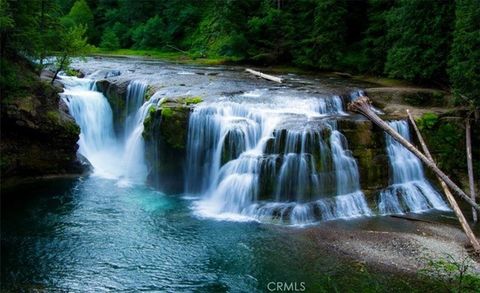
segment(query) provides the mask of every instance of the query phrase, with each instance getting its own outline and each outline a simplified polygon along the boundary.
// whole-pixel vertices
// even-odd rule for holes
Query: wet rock
[[[126,101],[127,89],[130,82],[129,80],[112,81],[112,80],[103,79],[96,82],[97,90],[102,92],[107,99],[112,109],[113,116],[114,128],[116,135],[119,136],[123,135],[124,131],[123,127],[124,125],[123,121],[125,121],[127,113],[126,110]]]
[[[197,97],[178,97],[176,98],[168,98],[156,109],[152,109],[148,116],[144,122],[145,129],[143,135],[145,140],[146,154],[146,159],[149,171],[148,179],[148,183],[165,192],[170,193],[179,193],[183,191],[184,181],[184,170],[186,155],[186,146],[188,131],[188,124],[190,112],[193,106],[201,102],[201,98]]]
[[[388,157],[386,153],[386,149],[384,133],[381,129],[374,125],[368,120],[360,118],[356,119],[346,118],[338,120],[339,129],[347,139],[349,148],[353,156],[357,161],[360,174],[360,183],[363,190],[368,194],[374,195],[375,191],[387,187],[389,178],[389,168]]]
[[[118,70],[113,70],[106,72],[104,78],[107,78],[119,76],[121,75],[121,72]]]
[[[80,130],[78,126],[73,119],[65,110],[65,106],[60,102],[59,89],[46,82],[37,80],[32,83],[30,88],[23,94],[14,98],[7,97],[1,101],[1,119],[2,125],[1,132],[2,142],[0,147],[2,155],[1,162],[2,185],[13,185],[27,178],[67,174],[81,174],[85,171],[85,167],[77,158],[76,153]]]

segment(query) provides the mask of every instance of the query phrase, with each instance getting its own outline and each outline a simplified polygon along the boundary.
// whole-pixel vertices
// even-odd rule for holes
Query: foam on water
[[[388,134],[385,134],[387,147],[387,151],[389,158],[392,184],[386,189],[381,192],[379,196],[378,208],[381,214],[399,214],[407,212],[422,212],[432,209],[445,210],[450,210],[440,195],[425,178],[421,161],[417,157]],[[411,141],[409,129],[407,121],[403,120],[401,121],[392,121],[388,124],[410,142]]]
[[[185,188],[188,194],[200,194],[200,200],[194,205],[196,213],[201,216],[213,217],[218,219],[271,221],[296,225],[308,224],[320,220],[327,220],[372,215],[360,188],[357,164],[347,149],[346,138],[337,130],[335,121],[329,120],[317,127],[302,126],[298,129],[282,129],[281,124],[292,115],[301,115],[308,118],[312,112],[317,116],[322,115],[344,115],[342,101],[336,96],[324,98],[320,108],[318,99],[286,100],[278,99],[274,107],[260,107],[256,104],[226,102],[226,103],[208,104],[196,107],[190,117],[187,150],[187,180]],[[265,91],[258,91],[248,96],[259,97]],[[292,102],[298,106],[291,108]]]

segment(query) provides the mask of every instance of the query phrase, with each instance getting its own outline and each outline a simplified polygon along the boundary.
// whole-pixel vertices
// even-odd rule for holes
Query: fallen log
[[[261,72],[250,69],[248,69],[248,68],[244,70],[256,76],[272,81],[280,83],[284,82],[283,81],[281,78],[266,74],[265,74]]]
[[[471,138],[470,117],[467,117],[466,122],[466,144],[467,160],[467,164],[468,174],[469,180],[470,194],[472,201],[476,201],[475,187],[473,169],[472,159],[471,140]],[[476,223],[478,219],[476,210],[472,208],[472,213],[473,221]]]
[[[480,211],[480,206],[473,202],[470,197],[466,195],[464,191],[459,188],[434,162],[429,159],[408,141],[398,133],[384,121],[372,110],[370,101],[368,97],[362,96],[348,104],[348,110],[350,111],[357,112],[362,114],[393,137],[396,140],[418,157],[421,161],[437,175],[458,195],[478,211]]]
[[[461,226],[470,242],[476,253],[480,253],[480,244],[475,236],[461,210],[458,204],[445,183],[437,174],[438,181],[439,180],[446,197],[450,204],[461,225]],[[413,118],[409,110],[407,110],[407,114],[422,147],[424,153],[433,163],[433,158]],[[475,213],[475,209],[472,208]]]

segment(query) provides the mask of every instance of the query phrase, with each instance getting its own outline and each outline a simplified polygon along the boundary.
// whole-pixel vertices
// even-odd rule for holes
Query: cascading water
[[[373,215],[360,188],[358,165],[348,149],[347,140],[337,127],[337,118],[345,115],[342,97],[337,96],[313,98],[288,96],[281,90],[276,93],[272,90],[259,89],[239,95],[240,101],[230,100],[196,106],[190,116],[188,134],[185,190],[187,194],[200,195],[200,199],[195,203],[196,211],[201,215],[219,218],[252,219],[292,224],[305,224],[317,221]],[[79,152],[90,160],[97,175],[120,179],[120,184],[144,183],[147,176],[147,168],[145,163],[144,122],[152,107],[158,108],[162,101],[160,92],[144,102],[147,83],[143,81],[133,81],[128,85],[123,132],[116,138],[111,109],[106,98],[95,90],[94,80],[62,77],[66,89],[62,96],[81,129]],[[381,214],[424,211],[432,208],[444,210],[449,210],[441,197],[425,179],[420,161],[412,154],[387,135],[386,139],[392,172],[392,185],[380,193],[378,208]],[[408,124],[404,121],[394,121],[390,125],[409,139]],[[364,93],[359,91],[351,95],[352,99]]]
[[[123,157],[123,161],[125,165],[125,177],[137,183],[144,183],[147,175],[147,169],[145,161],[145,148],[142,134],[144,129],[144,121],[149,112],[150,108],[153,104],[153,100],[144,102],[145,93],[148,86],[147,82],[134,80],[128,86],[126,100],[126,117],[124,130],[125,140],[125,144]]]
[[[449,210],[439,193],[434,189],[426,179],[423,173],[422,165],[419,159],[407,149],[389,135],[386,134],[387,151],[389,158],[392,177],[391,179],[392,183],[387,189],[381,192],[378,207],[381,214],[395,214],[407,212],[422,212],[430,209]],[[407,121],[392,121],[388,124],[405,138],[410,141],[410,135]]]
[[[296,224],[305,224],[321,219],[347,218],[372,214],[360,189],[357,164],[346,149],[346,140],[336,128],[334,121],[323,121],[316,127],[305,126],[298,129],[288,129],[278,130],[280,124],[291,115],[288,108],[277,107],[274,111],[261,111],[254,105],[244,105],[236,103],[197,106],[190,118],[187,152],[188,158],[186,191],[191,194],[201,194],[201,200],[197,202],[197,210],[201,215],[225,218],[241,218],[267,220]],[[314,100],[310,106],[318,117],[344,114],[342,103],[339,97],[331,97],[320,103]]]
[[[127,140],[139,123],[137,118],[138,111],[144,102],[144,98],[146,90],[148,86],[147,82],[135,80],[130,82],[127,88],[127,92],[125,104],[125,109],[126,115],[124,131],[124,138]]]
[[[144,159],[143,122],[153,101],[148,101],[142,105],[147,86],[147,82],[137,81],[131,81],[127,91],[125,129],[124,138],[116,138],[114,130],[112,110],[105,96],[95,90],[95,82],[87,78],[81,79],[73,77],[62,76],[62,81],[65,86],[65,92],[61,95],[68,107],[70,112],[81,128],[79,143],[79,152],[89,160],[94,168],[95,174],[105,177],[120,179],[122,184],[135,183],[144,183],[147,173]]]
[[[80,138],[78,142],[79,146],[79,153],[86,157],[95,169],[96,174],[109,177],[113,177],[117,176],[116,172],[109,172],[115,170],[115,166],[119,167],[115,160],[115,154],[118,154],[119,150],[113,128],[112,110],[106,98],[99,92],[93,90],[94,86],[94,81],[87,78],[83,79],[72,77],[62,76],[62,81],[65,86],[65,90],[62,96],[68,107],[71,114],[81,129]]]

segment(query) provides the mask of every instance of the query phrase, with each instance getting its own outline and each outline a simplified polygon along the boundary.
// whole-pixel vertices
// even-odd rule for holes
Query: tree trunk
[[[63,69],[65,62],[67,58],[67,57],[65,54],[62,58],[59,66],[55,72],[55,73],[51,81],[52,86],[54,82],[57,77],[58,73]]]
[[[468,196],[442,171],[438,167],[434,162],[429,159],[409,142],[399,134],[384,121],[374,112],[373,112],[371,107],[371,103],[368,97],[362,96],[352,102],[348,106],[348,110],[351,111],[358,112],[362,114],[393,137],[396,140],[418,157],[424,164],[434,172],[457,194],[471,205],[478,211],[480,211],[480,207]]]
[[[280,83],[282,83],[282,79],[281,78],[266,74],[262,73],[261,72],[250,69],[248,69],[248,68],[244,70],[256,76],[269,80]]]
[[[466,143],[467,161],[468,175],[469,179],[470,193],[471,198],[474,203],[475,201],[476,195],[475,190],[475,186],[473,170],[472,158],[471,141],[470,117],[467,117],[466,122]],[[472,213],[473,221],[476,223],[478,219],[477,216],[477,212],[476,210],[472,208]]]
[[[458,204],[445,183],[438,175],[437,177],[443,189],[447,199],[454,211],[460,223],[462,228],[473,247],[476,253],[480,253],[480,244],[475,236],[462,212]],[[434,157],[432,157],[424,140],[418,128],[417,127],[415,122],[409,111],[407,110],[408,117],[414,129],[422,147],[424,153],[432,162]],[[477,211],[472,208],[475,213]]]

